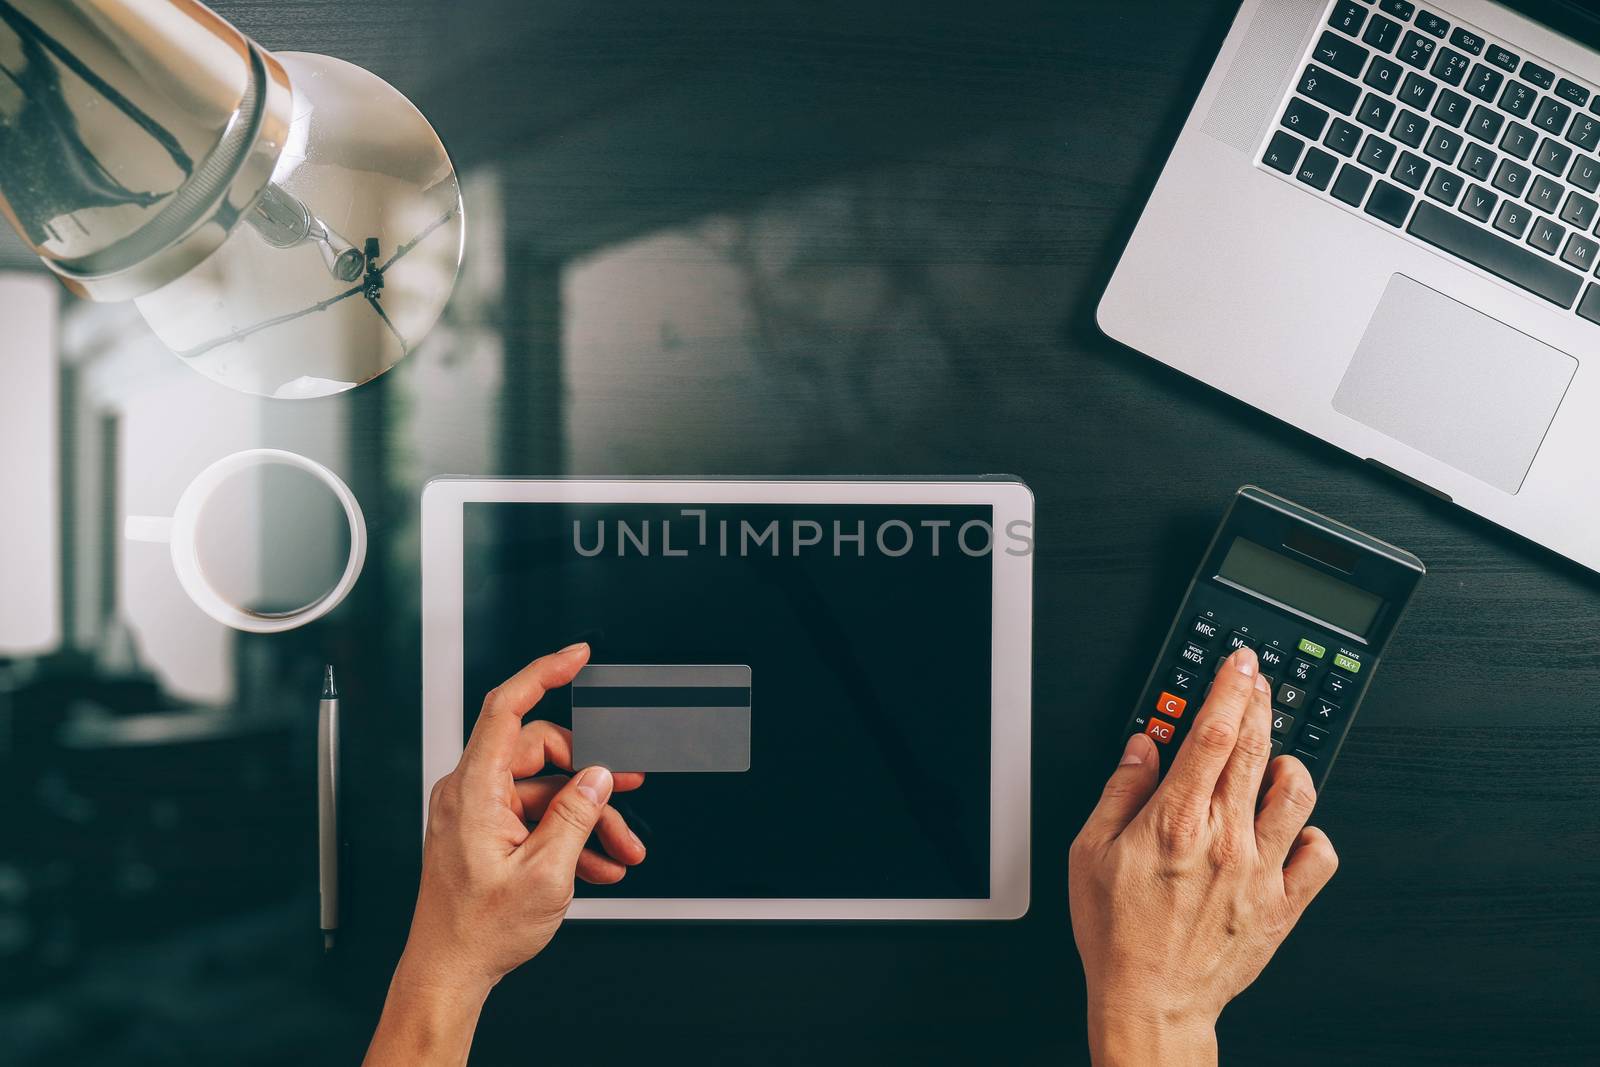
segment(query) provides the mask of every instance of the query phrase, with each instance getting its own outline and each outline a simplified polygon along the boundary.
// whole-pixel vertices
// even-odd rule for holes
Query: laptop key
[[[1566,78],[1558,79],[1554,92],[1558,96],[1577,107],[1581,107],[1589,102],[1590,93],[1586,88]]]
[[[1267,166],[1286,174],[1292,174],[1305,144],[1297,138],[1281,130],[1275,132],[1269,143],[1262,162]]]
[[[1552,98],[1545,98],[1539,104],[1532,123],[1547,132],[1559,135],[1564,131],[1572,110],[1570,106]]]
[[[1396,146],[1374,134],[1368,134],[1358,158],[1362,164],[1380,173],[1386,173],[1393,162],[1397,152]]]
[[[1405,34],[1396,53],[1400,60],[1420,70],[1426,70],[1430,63],[1436,47],[1436,42],[1414,31],[1410,31]]]
[[[1330,31],[1323,31],[1313,54],[1316,61],[1352,77],[1360,75],[1370,54],[1367,50],[1349,38]]]
[[[1551,174],[1560,175],[1565,171],[1573,155],[1573,149],[1550,138],[1545,138],[1541,144],[1538,152],[1533,161],[1535,166]]]
[[[1527,160],[1533,151],[1537,140],[1537,134],[1532,130],[1518,123],[1512,122],[1508,126],[1500,142],[1501,149],[1521,160]]]
[[[1483,223],[1489,223],[1499,196],[1477,185],[1470,185],[1461,203],[1461,211]]]
[[[1396,227],[1402,226],[1415,199],[1413,195],[1395,186],[1381,180],[1377,182],[1364,210],[1368,214]]]
[[[1468,30],[1464,27],[1457,27],[1451,35],[1450,40],[1453,45],[1474,56],[1480,55],[1485,43],[1482,37]]]
[[[1447,89],[1442,90],[1431,112],[1434,117],[1456,128],[1460,127],[1468,115],[1470,100]]]
[[[1490,144],[1494,143],[1505,120],[1503,115],[1483,105],[1479,105],[1474,108],[1465,129],[1470,135]]]
[[[1555,76],[1552,72],[1534,63],[1530,60],[1523,64],[1520,75],[1525,79],[1534,83],[1540,87],[1549,90],[1554,88]]]
[[[1572,192],[1568,196],[1559,216],[1565,222],[1579,230],[1586,231],[1593,224],[1600,205],[1596,201],[1577,192]]]
[[[1541,175],[1533,178],[1526,198],[1533,207],[1553,215],[1559,206],[1564,189],[1559,183]]]
[[[1579,115],[1573,122],[1566,135],[1568,141],[1582,150],[1593,151],[1600,142],[1600,119],[1589,115]]]
[[[1532,215],[1530,210],[1516,201],[1507,200],[1502,204],[1493,224],[1495,229],[1520,239],[1526,231]]]
[[[1504,160],[1492,182],[1495,188],[1514,197],[1520,197],[1528,185],[1531,175],[1531,170],[1510,160]]]
[[[1309,64],[1298,85],[1297,92],[1347,116],[1353,112],[1361,93],[1359,86],[1315,64]]]
[[[1329,116],[1327,112],[1304,100],[1294,97],[1286,108],[1281,124],[1284,128],[1312,139],[1319,137],[1325,126]]]
[[[1335,5],[1329,19],[1329,25],[1353,36],[1359,32],[1367,14],[1366,10],[1362,5],[1351,0],[1343,0]]]
[[[1578,233],[1573,233],[1561,255],[1562,261],[1585,272],[1593,268],[1597,260],[1597,252],[1600,252],[1600,244]]]
[[[1585,191],[1592,193],[1600,189],[1600,161],[1585,155],[1579,155],[1574,161],[1571,169],[1568,173],[1568,180]]]
[[[1482,181],[1490,180],[1497,157],[1494,152],[1485,147],[1475,144],[1468,144],[1460,159],[1459,168],[1467,174]]]
[[[1487,102],[1493,102],[1504,80],[1504,74],[1479,62],[1474,66],[1466,83],[1466,90],[1469,94]]]
[[[1383,99],[1371,93],[1367,93],[1357,114],[1358,121],[1376,130],[1386,130],[1397,106],[1391,101]]]
[[[1415,5],[1408,0],[1380,0],[1379,7],[1384,11],[1395,16],[1403,22],[1409,22],[1415,13]]]
[[[1537,93],[1532,87],[1513,79],[1506,87],[1499,100],[1499,105],[1502,109],[1519,118],[1529,117],[1537,101]]]
[[[1333,197],[1353,207],[1359,207],[1372,180],[1371,175],[1357,166],[1347,163],[1342,166],[1331,190]]]
[[[1361,39],[1363,43],[1382,53],[1386,54],[1393,49],[1401,34],[1401,25],[1381,15],[1374,14],[1366,30]]]
[[[1298,180],[1319,190],[1325,190],[1331,180],[1338,165],[1338,160],[1328,153],[1313,147],[1308,150],[1298,169],[1296,176]]]
[[[1327,147],[1347,157],[1354,154],[1362,136],[1360,128],[1342,119],[1335,118],[1323,143]]]
[[[1491,63],[1513,74],[1517,71],[1521,57],[1500,45],[1494,45],[1489,47],[1485,58]]]
[[[1415,26],[1436,37],[1443,38],[1448,30],[1449,24],[1446,20],[1430,12],[1424,11],[1416,17]]]
[[[1462,134],[1438,126],[1428,139],[1425,149],[1425,154],[1448,165],[1453,163],[1463,144]]]
[[[1585,291],[1583,299],[1577,309],[1577,313],[1588,321],[1600,323],[1600,285],[1590,284]]]
[[[1393,94],[1400,83],[1402,67],[1380,56],[1374,56],[1363,79],[1365,84],[1385,94]]]
[[[1413,189],[1421,189],[1431,165],[1423,158],[1408,152],[1402,152],[1395,166],[1392,177],[1397,181]]]
[[[1534,223],[1528,238],[1528,244],[1551,255],[1555,255],[1560,251],[1561,243],[1566,234],[1565,228],[1550,219],[1541,217]]]
[[[1437,87],[1433,82],[1415,73],[1407,74],[1400,89],[1398,99],[1402,103],[1419,110],[1425,109],[1432,99]]]
[[[1429,124],[1427,120],[1408,110],[1402,110],[1391,131],[1398,140],[1413,148],[1420,147],[1424,140]]]
[[[1435,168],[1433,176],[1429,182],[1426,191],[1427,196],[1448,206],[1453,206],[1460,195],[1464,180],[1456,173],[1444,167]]]
[[[1470,62],[1467,57],[1447,46],[1439,49],[1430,71],[1434,76],[1452,86],[1459,86],[1466,75]]]
[[[1538,254],[1505,240],[1465,219],[1425,201],[1419,205],[1407,232],[1432,245],[1564,308],[1571,308],[1583,283],[1581,276]],[[1518,211],[1527,212],[1517,204]]]

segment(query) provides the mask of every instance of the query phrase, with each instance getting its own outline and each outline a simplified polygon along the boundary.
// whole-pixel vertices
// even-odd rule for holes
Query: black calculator
[[[1272,688],[1272,756],[1288,752],[1303,761],[1320,791],[1395,628],[1426,567],[1414,555],[1249,484],[1238,490],[1197,571],[1136,709],[1128,733],[1145,732],[1156,742],[1164,774],[1200,707],[1214,673],[1233,651],[1245,645],[1253,649]]]

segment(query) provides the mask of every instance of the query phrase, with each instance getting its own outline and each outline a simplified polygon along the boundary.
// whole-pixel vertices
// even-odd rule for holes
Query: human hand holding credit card
[[[601,765],[616,771],[669,772],[745,772],[751,767],[751,715],[752,671],[748,665],[601,665],[588,665],[572,683],[572,725],[575,762],[580,766]]]

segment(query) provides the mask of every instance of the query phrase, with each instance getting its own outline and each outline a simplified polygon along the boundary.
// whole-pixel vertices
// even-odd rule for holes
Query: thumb
[[[1154,742],[1142,732],[1129,738],[1119,764],[1108,780],[1100,800],[1085,824],[1084,835],[1108,842],[1118,836],[1144,806],[1157,786],[1159,758]]]
[[[588,839],[603,813],[613,789],[613,775],[606,767],[592,766],[579,773],[557,793],[527,841],[521,847],[552,857],[561,871],[571,876]]]

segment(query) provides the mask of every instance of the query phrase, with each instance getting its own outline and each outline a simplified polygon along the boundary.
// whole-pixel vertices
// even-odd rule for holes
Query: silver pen
[[[325,951],[331,950],[338,924],[338,765],[339,699],[332,665],[327,665],[319,705],[317,755],[320,921]]]

